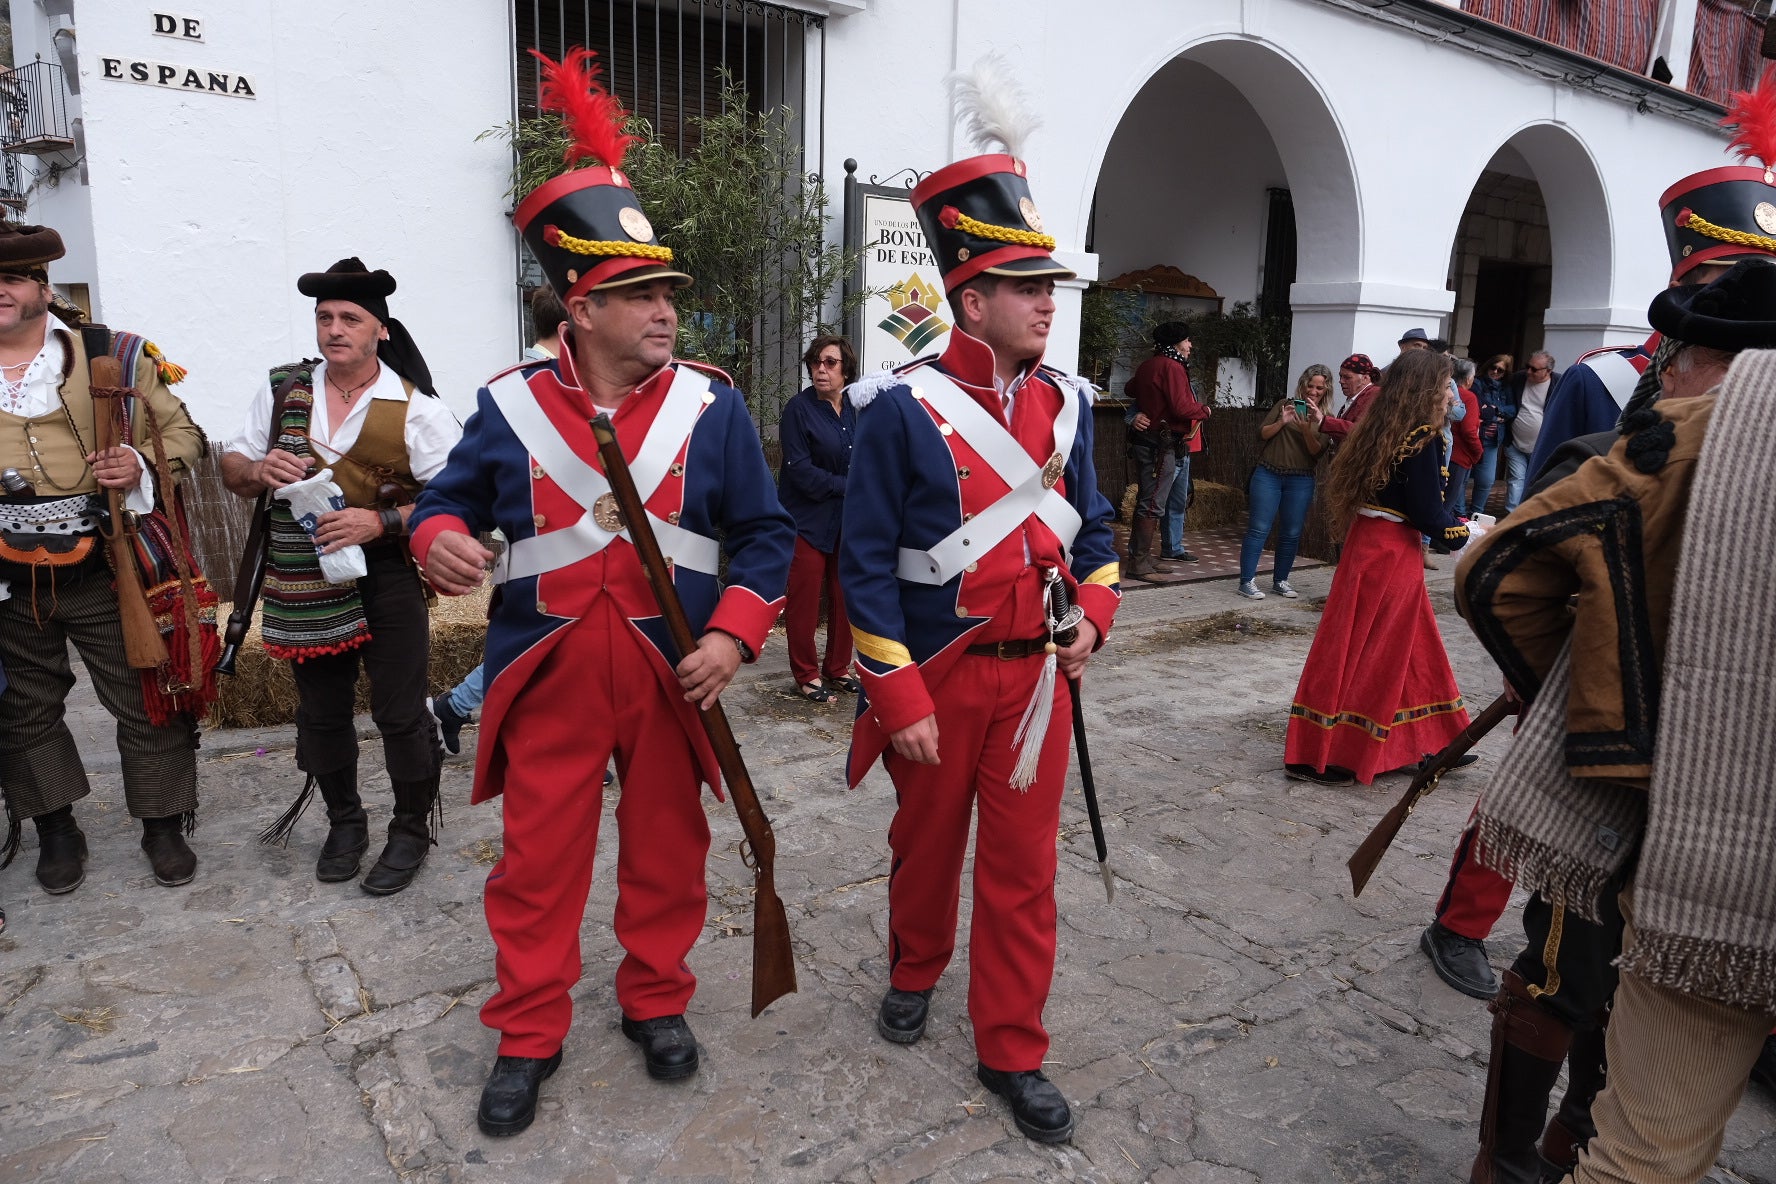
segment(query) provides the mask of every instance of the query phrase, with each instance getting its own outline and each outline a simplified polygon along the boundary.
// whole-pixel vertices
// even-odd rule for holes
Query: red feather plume
[[[543,65],[538,107],[561,114],[574,142],[563,155],[569,165],[586,159],[613,168],[619,168],[629,148],[640,141],[638,137],[622,132],[627,115],[620,101],[598,82],[603,69],[595,62],[596,52],[583,47],[574,47],[558,64],[533,47],[529,52]]]
[[[1729,146],[1742,160],[1753,161],[1766,168],[1776,167],[1776,64],[1766,67],[1757,87],[1753,90],[1731,93],[1728,113],[1722,121],[1722,126],[1735,126],[1737,131]]]

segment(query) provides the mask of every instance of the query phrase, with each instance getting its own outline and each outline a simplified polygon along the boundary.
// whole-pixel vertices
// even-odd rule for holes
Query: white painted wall
[[[1027,148],[1033,194],[1063,255],[1088,276],[1169,260],[1236,299],[1256,291],[1263,186],[1286,183],[1296,202],[1300,247],[1292,369],[1359,349],[1385,359],[1403,328],[1440,325],[1454,302],[1446,284],[1450,248],[1470,190],[1489,159],[1508,144],[1535,174],[1548,200],[1556,263],[1547,342],[1562,357],[1637,334],[1667,268],[1655,201],[1672,178],[1724,162],[1724,134],[1563,86],[1316,0],[1065,0],[845,0],[828,14],[824,175],[837,187],[845,157],[857,157],[863,179],[909,166],[928,171],[972,150],[957,139],[941,77],[991,47],[1017,62],[1043,125]],[[205,21],[201,45],[154,36],[147,0],[81,0],[78,39],[91,191],[46,193],[33,214],[64,229],[73,253],[56,278],[90,277],[108,321],[147,333],[194,371],[185,391],[201,421],[217,435],[230,433],[266,366],[313,351],[310,304],[294,291],[295,276],[353,253],[399,277],[394,312],[408,323],[452,404],[464,410],[475,385],[518,352],[513,235],[505,218],[506,146],[474,137],[510,117],[512,52],[507,6],[480,0],[438,0],[428,7],[249,0],[178,10]],[[1153,166],[1113,143],[1133,106],[1130,144],[1151,136],[1222,144],[1216,152],[1191,151],[1183,174],[1164,181],[1204,215],[1194,237],[1178,237],[1130,196],[1153,179]],[[250,75],[257,100],[179,94],[98,77],[101,56],[140,57]],[[1073,364],[1080,287],[1062,286],[1050,361]],[[1145,87],[1190,84],[1173,122],[1135,106]],[[1115,257],[1104,262],[1082,251],[1092,198],[1103,186],[1097,241]],[[1110,225],[1107,210],[1121,200],[1154,241]],[[29,29],[40,0],[14,0],[15,23]]]
[[[503,143],[474,137],[511,117],[510,35],[505,4],[442,2],[422,20],[413,6],[309,0],[302,4],[245,0],[171,8],[205,22],[201,45],[154,36],[147,0],[87,1],[80,6],[81,83],[92,184],[92,232],[105,319],[149,336],[192,372],[181,392],[212,436],[232,435],[268,366],[315,353],[312,302],[295,291],[296,276],[352,254],[395,275],[400,287],[389,303],[427,357],[441,394],[464,415],[480,382],[520,353],[512,232],[504,216],[509,153]],[[180,93],[98,77],[103,56],[135,57],[249,75],[258,93],[256,100]]]
[[[1145,175],[1124,176],[1109,151],[1118,127],[1148,82],[1181,56],[1200,62],[1233,85],[1264,123],[1296,202],[1300,242],[1293,367],[1359,350],[1385,360],[1405,327],[1442,325],[1454,305],[1446,276],[1454,235],[1470,191],[1490,158],[1507,143],[1528,160],[1548,197],[1556,257],[1555,300],[1546,320],[1549,346],[1564,356],[1643,332],[1645,306],[1668,272],[1656,198],[1673,178],[1725,162],[1723,133],[1553,83],[1414,33],[1309,0],[1101,0],[1085,20],[1073,0],[926,0],[916,5],[876,1],[866,12],[828,21],[827,175],[852,155],[867,173],[938,166],[968,150],[955,142],[941,77],[991,47],[1019,63],[1044,124],[1028,149],[1033,193],[1063,249],[1081,248],[1094,190],[1140,183]],[[1212,262],[1226,252],[1206,234],[1191,256]],[[1108,242],[1102,209],[1097,236]],[[893,119],[882,118],[889,92]]]

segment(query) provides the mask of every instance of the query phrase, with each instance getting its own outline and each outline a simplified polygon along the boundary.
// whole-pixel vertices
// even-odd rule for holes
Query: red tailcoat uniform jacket
[[[615,977],[618,1002],[636,1021],[683,1012],[696,983],[684,960],[705,922],[707,831],[700,786],[719,787],[718,767],[693,707],[684,701],[665,628],[632,543],[600,525],[595,507],[604,479],[589,421],[596,411],[576,375],[567,335],[560,359],[524,365],[491,380],[446,467],[421,496],[412,522],[414,551],[422,564],[440,532],[501,530],[510,543],[490,615],[474,802],[504,793],[504,856],[488,877],[485,908],[496,947],[497,992],[483,1008],[482,1020],[502,1033],[499,1055],[549,1057],[560,1047],[572,1016],[568,991],[580,978],[579,932],[591,878],[605,767],[614,754],[621,783],[616,933],[627,954]],[[724,630],[758,653],[780,611],[795,534],[777,494],[742,396],[724,381],[678,361],[650,377],[612,416],[694,632]],[[728,555],[725,587],[717,581],[716,537]]]
[[[1109,631],[1120,596],[1109,503],[1098,489],[1093,463],[1089,386],[1045,367],[1033,370],[1016,390],[1009,424],[994,386],[994,357],[988,346],[956,329],[942,358],[850,387],[859,417],[840,540],[840,572],[864,686],[850,752],[849,781],[854,787],[880,756],[895,784],[899,806],[891,828],[890,953],[892,986],[913,992],[933,987],[953,954],[962,868],[972,810],[978,800],[969,1005],[980,1062],[1006,1072],[1039,1069],[1049,1041],[1041,1019],[1052,976],[1055,948],[1056,833],[1069,746],[1071,701],[1066,681],[1058,678],[1035,783],[1022,790],[1009,784],[1018,755],[1012,739],[1042,671],[1042,654],[1008,660],[965,653],[972,645],[1046,637],[1040,566],[1058,567],[1102,639]],[[1051,500],[1043,512],[1018,516],[1003,538],[977,538],[961,571],[933,573],[926,559],[967,523],[985,525],[1020,473],[986,459],[993,452],[981,415],[1011,432],[1014,468],[1050,483],[1079,521],[1069,553],[1047,521],[1068,516]],[[936,713],[940,765],[915,765],[888,749],[888,734]],[[971,405],[957,423],[940,411],[932,389],[947,378]]]

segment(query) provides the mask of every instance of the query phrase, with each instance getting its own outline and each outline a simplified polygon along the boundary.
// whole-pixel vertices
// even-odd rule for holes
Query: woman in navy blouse
[[[813,702],[828,702],[832,689],[858,694],[862,685],[851,676],[852,640],[839,583],[837,556],[839,531],[857,413],[843,391],[857,376],[856,354],[847,340],[837,335],[817,336],[802,356],[812,383],[785,405],[779,426],[782,461],[779,478],[779,500],[795,521],[798,536],[790,570],[784,617],[790,664],[799,695]],[[828,629],[824,664],[820,662],[815,637],[823,586],[828,600]]]

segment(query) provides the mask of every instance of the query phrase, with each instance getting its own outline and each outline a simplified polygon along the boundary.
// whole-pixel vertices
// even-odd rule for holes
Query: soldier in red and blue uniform
[[[474,536],[497,527],[510,543],[498,566],[486,648],[486,686],[473,801],[503,796],[504,854],[487,879],[485,909],[495,943],[498,990],[482,1009],[483,1022],[500,1032],[498,1056],[482,1097],[477,1123],[487,1135],[513,1135],[531,1123],[541,1082],[559,1066],[581,964],[579,943],[602,806],[601,776],[614,753],[619,780],[616,933],[626,952],[614,984],[625,1035],[641,1045],[648,1074],[658,1079],[684,1079],[698,1069],[698,1049],[684,1015],[697,981],[685,961],[706,920],[705,863],[710,840],[700,789],[719,786],[718,767],[697,715],[757,653],[781,610],[794,538],[743,397],[721,373],[671,359],[677,324],[672,292],[689,280],[658,242],[620,165],[626,143],[613,128],[569,127],[598,163],[553,179],[521,202],[513,218],[569,312],[559,359],[524,364],[489,381],[445,469],[427,488],[413,519],[413,550],[439,591],[457,595],[477,585],[490,555]],[[589,420],[609,412],[698,640],[696,650],[679,661],[602,469]],[[545,105],[594,86],[584,51],[573,51],[565,67],[546,66]]]
[[[1659,205],[1671,262],[1670,284],[1709,284],[1739,260],[1776,258],[1776,182],[1761,161],[1708,169],[1682,178],[1663,193]],[[1550,396],[1542,428],[1528,470],[1532,482],[1544,471],[1557,450],[1570,441],[1599,433],[1614,433],[1638,390],[1644,403],[1657,396],[1658,366],[1653,363],[1663,337],[1655,331],[1644,344],[1607,347],[1587,353],[1565,375]]]
[[[925,1031],[930,997],[954,950],[963,863],[972,814],[978,809],[968,999],[982,1084],[1008,1100],[1020,1131],[1044,1143],[1069,1139],[1074,1123],[1064,1096],[1040,1071],[1050,1041],[1041,1021],[1054,967],[1056,839],[1068,754],[1069,684],[1109,631],[1120,597],[1109,501],[1100,493],[1092,459],[1091,386],[1040,363],[1054,311],[1053,283],[1074,274],[1054,260],[1019,159],[1004,153],[972,157],[939,170],[913,190],[913,205],[940,265],[957,325],[943,354],[849,387],[859,418],[840,543],[840,572],[864,685],[849,758],[849,782],[855,787],[880,757],[894,783],[899,805],[890,830],[890,984],[879,1010],[877,1029],[889,1041],[912,1044]],[[1071,645],[1056,644],[1050,580],[1060,581],[1085,616]]]

